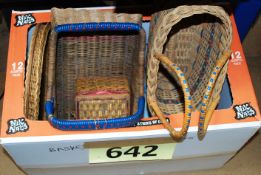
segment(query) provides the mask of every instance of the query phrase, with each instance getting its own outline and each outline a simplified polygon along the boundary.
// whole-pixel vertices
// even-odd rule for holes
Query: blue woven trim
[[[63,130],[88,130],[105,129],[120,128],[134,126],[143,116],[144,107],[145,103],[145,100],[143,96],[140,96],[138,102],[138,109],[136,113],[132,115],[124,117],[111,119],[93,120],[65,120],[57,119],[57,118],[53,116],[54,110],[52,101],[47,101],[45,104],[45,108],[48,119],[52,126],[58,129]]]
[[[82,32],[101,31],[140,31],[141,27],[139,24],[126,22],[121,22],[115,23],[117,22],[102,22],[98,23],[83,23],[71,24],[67,24],[59,25],[55,27],[55,31],[58,33],[63,32]]]

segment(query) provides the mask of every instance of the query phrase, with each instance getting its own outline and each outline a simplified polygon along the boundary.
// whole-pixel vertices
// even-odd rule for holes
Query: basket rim
[[[24,112],[27,118],[29,115],[33,115],[29,118],[35,120],[38,118],[39,112],[40,93],[42,74],[42,69],[44,56],[44,52],[46,44],[48,34],[50,30],[50,24],[48,23],[38,23],[40,24],[36,24],[35,30],[33,32],[31,41],[30,45],[29,54],[27,62],[27,67],[25,83],[24,96]],[[33,112],[34,113],[29,113],[28,109],[31,104],[36,107]],[[40,69],[31,69],[35,66],[33,65],[40,65]],[[30,100],[29,95],[30,94],[36,97],[32,100]],[[37,89],[36,91],[31,91],[30,88],[33,87]],[[31,81],[32,79],[36,79],[38,81]],[[35,49],[36,45],[40,46],[36,48]]]
[[[135,125],[143,116],[145,103],[145,99],[144,96],[140,96],[138,102],[138,108],[136,112],[132,115],[129,115],[124,117],[114,118],[105,119],[101,119],[93,120],[95,119],[85,120],[74,120],[58,119],[58,118],[54,116],[54,104],[53,99],[51,100],[47,100],[45,104],[46,114],[49,121],[52,125],[54,127],[58,129],[65,130],[85,130],[104,129],[108,129],[126,127],[130,127]]]

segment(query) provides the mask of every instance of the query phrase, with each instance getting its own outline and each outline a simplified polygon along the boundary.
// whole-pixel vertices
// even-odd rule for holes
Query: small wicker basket
[[[162,121],[163,125],[167,128],[175,139],[181,139],[186,135],[190,122],[192,110],[200,110],[199,131],[199,137],[203,138],[206,132],[212,114],[219,100],[219,95],[226,75],[232,37],[232,31],[231,22],[229,17],[222,7],[202,5],[203,6],[194,5],[190,6],[180,6],[176,8],[163,11],[153,14],[151,24],[148,53],[148,64],[147,97],[150,110],[152,114],[156,114]],[[175,114],[184,113],[183,125],[181,130],[177,131],[167,123],[164,115]]]
[[[67,130],[115,128],[133,126],[143,116],[144,98],[144,61],[145,39],[145,33],[141,26],[142,16],[138,14],[119,14],[108,12],[102,12],[90,10],[66,9],[62,9],[52,8],[52,29],[48,40],[49,50],[48,77],[46,111],[49,120],[52,125],[58,129]],[[79,116],[87,120],[75,120],[76,108],[75,101],[89,97],[77,96],[76,85],[77,79],[83,77],[88,78],[99,77],[105,79],[117,78],[126,79],[129,90],[129,101],[124,100],[124,105],[129,111],[129,116],[125,110],[122,114],[127,115],[114,118],[108,118],[105,116],[93,119],[88,119],[94,116]],[[110,98],[114,97],[113,93]]]
[[[126,116],[130,114],[130,92],[128,84],[128,79],[120,77],[92,77],[88,78],[82,77],[83,78],[78,78],[76,83],[77,89],[77,93],[75,101],[76,105],[76,117],[79,119],[100,119],[117,118]]]

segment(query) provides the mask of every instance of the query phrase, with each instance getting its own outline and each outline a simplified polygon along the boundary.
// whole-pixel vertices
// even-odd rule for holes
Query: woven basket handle
[[[159,118],[166,129],[168,129],[171,135],[175,140],[179,140],[183,138],[186,134],[189,127],[190,122],[191,118],[191,113],[192,107],[191,102],[192,96],[191,98],[187,82],[185,78],[184,74],[178,66],[171,61],[170,60],[169,58],[161,54],[155,54],[155,58],[162,62],[163,63],[172,71],[176,73],[181,84],[183,92],[184,92],[185,106],[185,119],[184,117],[183,122],[182,129],[179,131],[177,131],[167,122],[165,117],[163,113],[160,109],[156,101],[152,98],[149,98],[148,96],[148,104],[149,104],[151,108]]]
[[[198,128],[198,135],[199,139],[203,139],[207,131],[208,126],[210,121],[212,117],[212,115],[220,99],[220,96],[217,96],[219,97],[213,99],[213,100],[209,105],[209,102],[212,96],[216,81],[221,71],[223,66],[227,63],[228,59],[230,56],[231,52],[225,52],[217,62],[216,65],[213,70],[205,92],[203,98],[201,105],[200,111],[200,115]]]

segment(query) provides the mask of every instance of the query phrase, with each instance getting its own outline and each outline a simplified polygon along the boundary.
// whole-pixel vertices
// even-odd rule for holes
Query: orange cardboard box
[[[50,22],[50,11],[41,11],[21,12],[13,11],[12,16],[8,55],[5,92],[1,125],[1,143],[13,159],[23,170],[29,174],[98,174],[102,174],[106,171],[107,174],[140,174],[154,172],[154,173],[202,169],[216,168],[220,167],[234,155],[260,127],[261,123],[261,119],[259,109],[253,87],[233,16],[231,16],[233,27],[233,36],[232,53],[228,69],[228,82],[227,86],[232,96],[231,100],[232,104],[226,109],[219,109],[214,112],[206,137],[201,141],[197,138],[197,128],[199,112],[194,112],[192,116],[191,126],[187,136],[183,142],[175,143],[170,138],[167,130],[163,128],[156,117],[144,118],[136,127],[116,129],[85,131],[63,131],[55,129],[46,121],[33,121],[26,118],[23,112],[23,105],[25,66],[28,38],[28,30],[36,23]],[[183,114],[179,114],[168,117],[172,126],[176,128],[181,127]],[[113,8],[104,8],[104,10],[113,10]],[[224,102],[230,97],[224,96]],[[149,155],[150,158],[144,158],[144,155]],[[148,148],[147,152],[140,148]],[[164,153],[168,149],[172,152]],[[171,155],[164,158],[165,154]],[[118,162],[112,164],[108,162]],[[132,157],[128,155],[132,153]]]

